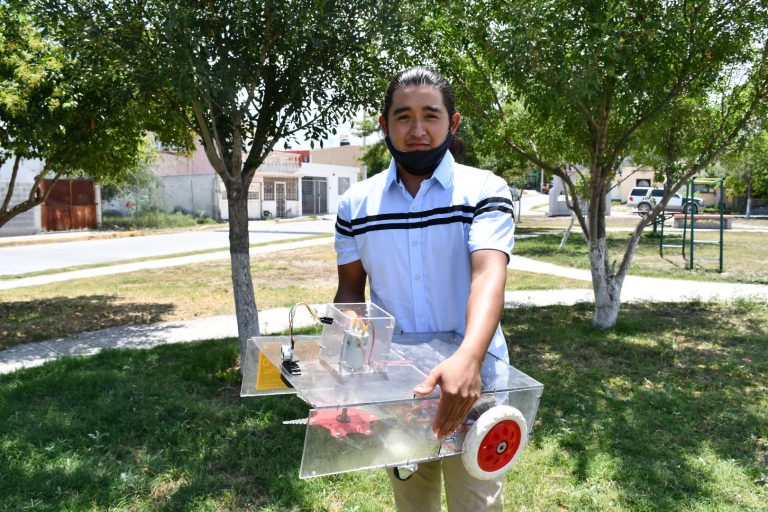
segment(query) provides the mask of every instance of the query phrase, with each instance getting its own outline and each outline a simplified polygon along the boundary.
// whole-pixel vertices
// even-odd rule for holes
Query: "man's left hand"
[[[441,390],[438,408],[433,426],[433,430],[440,439],[445,437],[457,429],[465,419],[470,410],[479,397],[482,386],[480,372],[483,362],[459,350],[439,364],[431,371],[426,380],[414,389],[414,393],[420,396],[429,395],[438,384]]]

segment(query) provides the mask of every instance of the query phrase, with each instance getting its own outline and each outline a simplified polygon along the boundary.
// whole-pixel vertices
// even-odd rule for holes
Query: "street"
[[[8,247],[0,246],[0,276],[12,276],[85,265],[95,265],[144,258],[153,258],[214,249],[226,250],[229,246],[228,231],[225,227],[218,227],[208,230],[102,239],[71,241],[56,241],[58,234],[45,234],[20,238],[42,240],[50,239],[52,243],[39,243]],[[317,219],[279,221],[251,221],[250,226],[250,244],[256,244],[289,240],[319,234],[329,234],[334,232],[335,215],[328,215],[323,218]],[[544,215],[544,209],[532,209],[547,202],[547,196],[527,189],[523,194],[521,212],[523,219],[532,215]]]
[[[82,265],[110,263],[141,258],[160,257],[197,251],[218,249],[225,250],[229,247],[228,230],[220,227],[209,230],[129,237],[49,243],[38,243],[29,245],[9,247],[0,247],[0,275],[16,275]],[[332,232],[334,221],[328,220],[309,220],[293,222],[251,222],[250,243],[255,244],[287,240]]]

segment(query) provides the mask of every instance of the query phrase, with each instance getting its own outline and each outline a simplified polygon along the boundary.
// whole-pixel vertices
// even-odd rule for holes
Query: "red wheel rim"
[[[510,420],[505,420],[494,425],[481,442],[477,457],[478,466],[485,472],[493,472],[499,470],[509,463],[517,452],[521,441],[521,429],[517,422]]]

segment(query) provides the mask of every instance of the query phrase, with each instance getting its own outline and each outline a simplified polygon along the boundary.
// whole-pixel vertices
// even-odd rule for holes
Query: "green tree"
[[[40,0],[36,3],[69,38],[87,51],[109,56],[123,63],[128,79],[141,87],[144,97],[164,103],[199,136],[208,159],[226,187],[229,209],[231,268],[241,353],[248,338],[259,334],[258,317],[250,269],[247,194],[255,172],[279,139],[294,140],[302,130],[313,140],[319,140],[369,99],[380,79],[379,50],[372,42],[381,40],[379,27],[386,15],[374,0],[337,1],[333,0],[215,0],[210,2],[161,0],[147,2],[86,0],[74,3],[61,0]]]
[[[371,177],[389,168],[391,156],[387,147],[383,140],[380,140],[375,143],[367,147],[367,148],[361,159],[366,168],[366,177]]]
[[[753,197],[768,197],[768,133],[765,129],[761,129],[744,143],[723,156],[719,162],[721,168],[724,172],[726,187],[731,194],[746,194],[746,208],[745,213],[748,218],[751,216],[752,202]]]
[[[34,19],[28,7],[0,3],[0,163],[12,162],[9,180],[0,201],[0,227],[15,216],[44,202],[46,197],[40,186],[47,177],[56,180],[63,176],[88,176],[104,184],[119,183],[141,168],[147,157],[145,137],[148,129],[153,129],[167,139],[183,144],[189,137],[187,131],[176,129],[162,120],[162,113],[150,109],[135,97],[135,91],[121,81],[116,68],[89,60],[47,33]],[[12,201],[21,163],[26,159],[38,159],[44,162],[42,170],[36,175],[29,195],[21,201]]]
[[[585,209],[580,201],[569,202],[588,241],[595,302],[593,325],[604,329],[614,325],[619,314],[621,289],[642,231],[655,218],[674,190],[736,140],[740,131],[760,112],[768,87],[766,32],[768,11],[763,1],[696,1],[646,2],[553,0],[519,1],[478,0],[471,2],[445,1],[407,6],[423,15],[404,12],[403,20],[415,20],[410,43],[453,79],[464,108],[494,128],[500,145],[548,173],[561,177],[571,198],[579,197],[577,185],[565,171],[572,164],[582,165],[590,171],[584,174],[588,201]],[[708,100],[706,112],[721,111],[696,146],[705,150],[672,177],[665,198],[647,217],[640,220],[619,261],[613,260],[607,247],[605,226],[606,198],[622,160],[641,145],[641,134],[657,122],[656,130],[663,129],[664,113],[692,98]]]

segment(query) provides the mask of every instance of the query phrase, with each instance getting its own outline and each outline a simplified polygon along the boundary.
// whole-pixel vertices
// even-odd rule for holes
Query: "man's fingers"
[[[440,400],[440,402],[433,427],[439,438],[445,437],[457,429],[465,419],[471,405],[467,399],[462,399],[456,396],[450,397],[443,395]]]
[[[428,376],[426,380],[414,388],[414,393],[418,395],[423,396],[430,394],[435,388],[437,384],[439,378],[437,374],[433,370]]]

